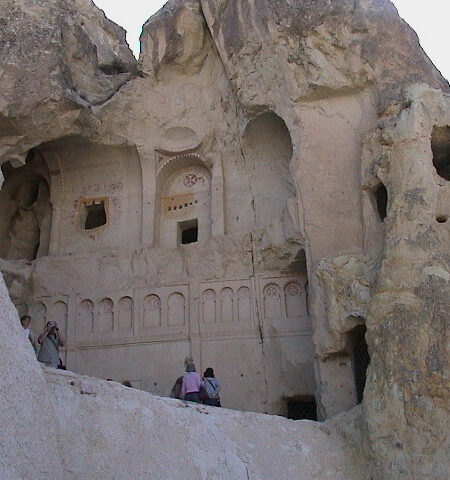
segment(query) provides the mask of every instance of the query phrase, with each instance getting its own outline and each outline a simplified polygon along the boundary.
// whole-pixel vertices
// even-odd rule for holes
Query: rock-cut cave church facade
[[[368,359],[364,336],[364,314],[370,287],[361,277],[342,280],[345,291],[336,292],[330,279],[347,260],[327,265],[326,260],[350,254],[362,255],[383,245],[387,190],[375,176],[362,177],[361,162],[365,163],[362,138],[378,123],[374,93],[369,89],[343,90],[342,95],[321,94],[296,100],[279,94],[288,78],[271,86],[273,102],[267,102],[268,92],[250,91],[252,70],[242,74],[247,82],[237,96],[211,37],[195,3],[178,7],[174,22],[189,22],[190,28],[171,41],[182,45],[173,56],[159,41],[171,31],[162,13],[144,27],[139,77],[131,73],[136,65],[119,69],[102,67],[102,76],[127,80],[115,94],[91,107],[97,122],[79,120],[79,128],[30,147],[23,165],[4,162],[0,206],[5,213],[0,222],[0,259],[10,293],[20,313],[30,313],[35,334],[41,332],[47,320],[57,320],[69,340],[61,355],[68,369],[84,374],[130,382],[134,387],[167,396],[176,378],[181,375],[185,356],[192,355],[199,371],[212,366],[223,384],[222,403],[232,408],[311,418],[325,418],[360,402]],[[333,300],[345,292],[354,300],[344,310]],[[73,71],[73,80],[83,87],[82,71]]]
[[[34,264],[35,294],[18,305],[20,313],[31,313],[34,333],[39,334],[48,320],[56,320],[69,338],[61,357],[69,369],[91,375],[130,381],[134,386],[165,396],[181,371],[184,356],[193,355],[199,368],[214,367],[224,385],[224,404],[236,408],[285,414],[288,402],[310,403],[315,391],[311,318],[308,314],[308,283],[304,247],[295,232],[295,191],[289,169],[292,153],[291,137],[282,119],[272,112],[261,114],[247,124],[242,140],[243,157],[238,169],[222,158],[210,155],[200,142],[192,144],[194,134],[188,127],[169,130],[167,145],[154,150],[154,155],[144,166],[135,147],[94,145],[75,137],[41,145],[30,152],[25,166],[14,169],[4,168],[5,183],[0,194],[1,203],[8,206],[2,234],[1,256],[9,262],[25,260]],[[285,239],[285,261],[274,255],[273,266],[265,267],[263,258],[268,231]],[[170,144],[181,136],[191,143],[179,149]]]

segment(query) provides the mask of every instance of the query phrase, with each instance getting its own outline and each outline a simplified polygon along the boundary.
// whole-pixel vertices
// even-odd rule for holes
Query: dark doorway
[[[198,219],[193,219],[195,220],[191,220],[179,223],[179,229],[181,236],[181,244],[188,244],[197,242],[198,238]]]
[[[450,129],[449,125],[444,127],[434,127],[432,134],[431,145],[433,156],[433,164],[439,176],[446,180],[450,180]]]
[[[388,195],[386,187],[382,184],[380,184],[377,188],[375,192],[376,202],[377,206],[377,210],[382,221],[386,218],[387,214]]]
[[[352,360],[355,384],[358,404],[362,402],[364,390],[366,382],[366,374],[367,368],[370,362],[370,357],[368,351],[368,347],[365,338],[366,329],[365,325],[359,325],[350,332],[350,341]]]
[[[304,419],[316,421],[317,419],[317,413],[316,402],[314,397],[305,397],[301,398],[293,398],[287,400],[287,418],[295,420],[299,420]]]

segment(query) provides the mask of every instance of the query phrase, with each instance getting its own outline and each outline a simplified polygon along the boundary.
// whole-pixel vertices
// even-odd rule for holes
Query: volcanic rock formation
[[[0,410],[2,417],[0,476],[9,480],[35,478],[192,478],[448,479],[449,466],[449,365],[448,344],[450,261],[450,87],[424,54],[415,35],[388,0],[296,1],[170,0],[143,28],[139,63],[126,45],[125,34],[88,0],[0,0],[0,159],[3,184],[0,194],[0,265],[14,308],[1,279]],[[200,369],[213,364],[224,382],[223,403],[235,409],[281,414],[306,399],[317,404],[317,417],[326,423],[296,422],[257,413],[221,411],[162,398],[77,374],[132,379],[135,386],[157,395],[167,394],[185,355],[193,355]],[[52,318],[67,332],[68,346],[62,353],[72,374],[41,369],[20,329],[16,310],[31,314],[36,334]]]

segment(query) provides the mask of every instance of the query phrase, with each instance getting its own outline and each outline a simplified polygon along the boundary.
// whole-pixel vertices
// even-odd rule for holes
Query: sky
[[[392,0],[401,15],[414,29],[418,34],[422,47],[445,78],[450,79],[450,56],[447,52],[448,48],[446,40],[447,25],[450,14],[450,0]],[[93,0],[96,5],[104,11],[108,18],[122,26],[127,32],[127,41],[137,57],[139,56],[139,38],[144,22],[164,4],[166,0]]]

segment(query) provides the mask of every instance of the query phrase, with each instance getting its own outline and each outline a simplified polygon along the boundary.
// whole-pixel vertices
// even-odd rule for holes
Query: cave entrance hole
[[[351,331],[349,336],[350,344],[350,352],[352,360],[353,369],[357,401],[358,404],[362,402],[366,380],[366,374],[370,359],[368,348],[365,338],[366,329],[365,325],[359,325]]]
[[[296,397],[286,398],[287,414],[287,419],[298,420],[310,420],[317,421],[317,408],[316,401],[314,396],[306,396],[304,397]]]
[[[379,216],[382,222],[387,216],[388,194],[386,187],[381,183],[377,188],[375,191],[375,197],[377,209]]]
[[[84,230],[91,230],[106,225],[107,221],[107,217],[105,207],[105,203],[103,199],[99,201],[95,201],[91,204],[85,204],[84,207],[83,217],[85,218],[84,225]]]
[[[433,155],[433,164],[439,176],[446,180],[450,180],[450,126],[443,127],[434,127],[431,140],[431,147]]]

